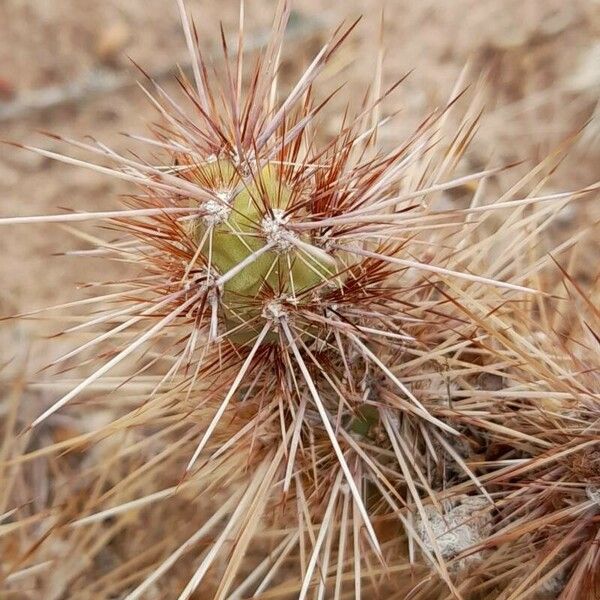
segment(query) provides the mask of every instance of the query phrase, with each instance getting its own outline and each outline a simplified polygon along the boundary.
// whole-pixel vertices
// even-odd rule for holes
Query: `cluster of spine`
[[[122,211],[51,216],[44,220],[108,220],[124,237],[100,247],[106,258],[131,263],[140,272],[95,299],[102,310],[77,327],[97,332],[54,363],[71,368],[79,357],[92,372],[33,419],[29,436],[49,425],[64,411],[85,411],[85,396],[114,388],[105,401],[117,404],[112,421],[45,449],[45,455],[112,435],[93,467],[62,497],[61,514],[49,533],[30,515],[40,542],[35,551],[58,564],[34,573],[56,598],[80,585],[91,565],[104,564],[102,576],[77,592],[103,597],[244,598],[252,597],[351,598],[520,598],[558,586],[571,599],[591,589],[600,558],[596,543],[599,466],[591,467],[598,442],[596,380],[569,345],[557,349],[554,335],[540,341],[537,315],[548,314],[549,298],[537,289],[553,259],[537,253],[530,231],[541,234],[563,203],[591,191],[539,197],[534,174],[527,175],[502,198],[484,203],[482,188],[502,167],[465,175],[455,172],[475,130],[479,114],[470,108],[453,136],[446,137],[445,118],[455,101],[428,116],[412,137],[389,151],[376,146],[381,98],[370,98],[352,118],[347,112],[334,139],[323,142],[318,125],[325,103],[314,100],[313,83],[353,27],[338,30],[283,99],[275,84],[290,6],[280,2],[269,43],[244,84],[242,33],[233,58],[225,40],[222,76],[210,74],[200,52],[195,31],[180,1],[184,32],[194,61],[193,82],[179,78],[187,108],[154,82],[150,98],[160,117],[150,137],[136,136],[160,156],[160,164],[117,154],[102,144],[70,143],[113,163],[104,167],[38,149],[41,154],[100,171],[139,186]],[[463,210],[434,211],[432,201],[449,190],[471,201]],[[52,535],[71,542],[86,560],[53,556]],[[22,548],[8,574],[26,576],[27,548]],[[491,214],[508,215],[493,232],[488,228]]]

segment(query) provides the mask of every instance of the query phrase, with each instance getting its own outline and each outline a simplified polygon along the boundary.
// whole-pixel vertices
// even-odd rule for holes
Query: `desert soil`
[[[600,83],[600,2],[592,0],[421,0],[386,0],[383,36],[385,53],[383,75],[384,87],[412,69],[386,110],[401,107],[400,116],[382,133],[381,144],[406,136],[431,107],[444,105],[465,65],[469,65],[465,84],[486,78],[486,110],[479,135],[467,158],[467,166],[525,160],[529,166],[555,149],[597,112]],[[125,152],[132,142],[119,134],[123,131],[145,133],[145,122],[156,116],[135,82],[141,78],[129,56],[150,73],[159,73],[187,60],[174,0],[138,0],[99,2],[88,0],[4,0],[0,5],[0,138],[58,151],[67,149],[61,143],[41,136],[39,131],[49,131],[81,139],[87,134]],[[97,260],[60,256],[62,252],[87,246],[68,229],[54,225],[4,227],[0,232],[0,316],[67,301],[77,295],[73,288],[82,282],[110,280],[120,269]],[[362,13],[363,19],[322,80],[326,92],[343,81],[347,83],[325,112],[322,121],[325,135],[333,132],[347,99],[359,97],[373,77],[378,53],[382,3],[376,0],[329,2],[325,0],[298,0],[294,7],[298,34],[290,38],[282,79],[290,82],[325,40],[328,29],[342,20],[351,21]],[[64,208],[79,211],[117,208],[119,195],[132,191],[127,185],[90,171],[71,167],[10,146],[3,146],[0,152],[0,216],[56,213]],[[576,142],[552,183],[553,189],[574,189],[598,179],[600,159],[600,127],[596,119]],[[188,0],[206,50],[217,45],[219,19],[232,34],[237,29],[238,1],[204,2]],[[53,330],[43,321],[5,323],[0,333],[0,363],[10,359],[18,348],[33,346],[41,333]],[[246,29],[260,38],[271,18],[274,1],[248,0]],[[126,82],[115,91],[82,93],[72,101],[54,103],[52,95],[68,94],[73,85],[85,90],[98,81],[117,77]],[[585,203],[565,215],[565,222],[593,217],[594,208]],[[95,227],[81,228],[92,235],[110,235]],[[48,100],[46,109],[30,105]]]

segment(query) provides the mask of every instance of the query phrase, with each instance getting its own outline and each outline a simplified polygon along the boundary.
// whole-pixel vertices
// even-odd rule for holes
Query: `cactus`
[[[67,519],[77,533],[114,518],[125,562],[144,556],[143,565],[128,578],[109,568],[101,598],[117,592],[132,600],[152,591],[162,597],[246,598],[268,591],[272,597],[407,597],[507,597],[511,584],[523,589],[544,570],[550,580],[555,564],[537,556],[521,565],[509,549],[513,539],[526,546],[537,517],[523,517],[536,490],[526,481],[530,473],[556,474],[545,464],[571,447],[582,432],[564,412],[566,403],[593,394],[574,380],[574,361],[565,350],[563,362],[536,352],[534,314],[547,297],[534,285],[552,262],[542,256],[520,269],[529,249],[531,224],[546,228],[566,195],[539,196],[516,184],[502,201],[436,213],[429,205],[433,197],[450,190],[474,200],[482,182],[505,171],[504,165],[469,174],[455,173],[479,119],[475,103],[468,107],[457,134],[447,140],[444,117],[457,100],[428,116],[412,137],[390,150],[377,147],[378,109],[396,85],[344,119],[335,138],[325,143],[315,130],[327,101],[315,103],[313,84],[355,25],[337,30],[282,101],[274,85],[290,5],[284,0],[278,6],[271,38],[243,94],[241,49],[233,62],[225,42],[222,81],[208,76],[191,20],[179,0],[184,31],[194,63],[193,80],[179,79],[188,109],[151,79],[149,95],[162,121],[147,144],[163,153],[162,165],[119,155],[102,144],[57,138],[113,163],[109,167],[32,147],[39,154],[123,179],[139,189],[122,210],[0,220],[2,225],[44,221],[108,220],[125,238],[101,246],[110,257],[135,264],[140,274],[96,299],[101,311],[88,319],[100,332],[53,363],[62,368],[91,355],[94,369],[31,421],[34,432],[100,384],[111,385],[108,375],[124,368],[107,400],[119,406],[115,417],[88,437],[118,436],[99,462],[126,473],[109,483],[101,470],[83,516]],[[100,548],[78,533],[90,561],[101,562]],[[146,541],[130,550],[143,518],[150,524]],[[185,583],[178,588],[169,578],[176,564],[183,565]],[[490,229],[491,215],[510,209],[510,218]],[[595,488],[580,505],[584,511],[597,504]],[[450,548],[454,527],[468,536]],[[130,466],[130,454],[156,457]],[[476,531],[469,523],[470,506],[476,522],[485,524]],[[147,512],[136,522],[127,517],[139,509]],[[595,526],[587,516],[575,529]],[[485,377],[501,383],[486,390]],[[590,418],[587,412],[572,418],[579,423]],[[63,447],[74,448],[82,441],[76,437]],[[593,186],[567,196],[589,195]],[[512,567],[521,579],[506,577]]]

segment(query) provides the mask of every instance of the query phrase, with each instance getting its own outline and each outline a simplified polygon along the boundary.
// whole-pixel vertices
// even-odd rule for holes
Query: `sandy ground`
[[[444,102],[467,60],[472,74],[485,73],[489,79],[486,116],[471,161],[538,159],[590,117],[598,100],[600,29],[600,3],[589,0],[513,0],[389,1],[385,5],[385,48],[384,82],[388,83],[414,69],[393,100],[404,112],[384,134],[393,138],[405,134],[430,107]],[[25,104],[47,86],[67,87],[78,81],[92,81],[100,75],[123,75],[134,81],[139,77],[128,56],[153,73],[186,59],[175,3],[163,0],[134,0],[100,3],[84,0],[4,0],[0,6],[0,114]],[[4,228],[0,236],[0,314],[22,311],[69,298],[74,282],[104,277],[104,265],[72,258],[56,258],[52,255],[82,244],[58,226]],[[100,175],[59,164],[24,151],[5,146],[0,153],[0,215],[55,213],[60,206],[80,210],[114,207],[116,195],[129,189]],[[80,138],[88,134],[125,151],[131,144],[119,131],[144,131],[144,120],[155,116],[138,88],[128,85],[112,93],[93,94],[48,110],[21,110],[0,119],[0,137],[57,150],[61,144],[41,138],[37,130],[46,130]],[[381,3],[372,0],[338,3],[335,8],[323,0],[303,0],[295,3],[296,14],[303,20],[301,38],[290,42],[290,55],[284,64],[286,72],[296,73],[325,36],[322,28],[311,34],[314,17],[333,23],[363,14],[363,20],[334,65],[342,73],[325,75],[327,88],[346,79],[346,87],[333,102],[325,126],[335,124],[339,108],[371,79],[377,57]],[[597,178],[600,143],[592,138],[593,123],[584,142],[578,144],[556,181],[567,189]],[[207,49],[216,44],[219,18],[230,32],[236,27],[238,6],[235,0],[220,2],[189,2]],[[246,5],[248,30],[259,31],[268,23],[274,2],[250,0]]]
[[[411,74],[382,109],[382,115],[400,107],[400,115],[382,131],[379,140],[382,146],[407,136],[432,107],[444,105],[467,64],[463,85],[474,89],[483,77],[485,112],[478,135],[465,161],[464,170],[482,168],[486,165],[525,161],[512,177],[496,184],[499,195],[503,185],[556,149],[581,128],[597,110],[600,85],[600,3],[589,0],[422,1],[388,0],[385,5],[383,89],[411,70]],[[133,146],[120,132],[145,133],[145,124],[157,116],[135,82],[142,78],[129,56],[151,74],[161,74],[188,59],[174,0],[134,0],[100,3],[84,0],[4,0],[0,5],[0,139],[35,145],[54,151],[72,150],[38,132],[48,131],[80,139],[89,135],[124,153]],[[90,245],[62,225],[7,226],[0,230],[0,317],[70,301],[87,293],[76,289],[83,282],[108,281],[122,274],[123,266],[95,259],[61,255]],[[282,88],[289,86],[320,47],[333,25],[364,15],[358,27],[322,77],[322,96],[344,82],[344,87],[325,110],[319,124],[324,137],[334,134],[346,104],[359,100],[372,82],[378,59],[382,3],[371,0],[332,4],[323,0],[296,1],[288,48],[282,62]],[[119,208],[119,195],[133,191],[130,186],[85,169],[75,168],[8,145],[0,150],[0,216],[50,214],[66,209],[80,211]],[[597,118],[576,141],[548,187],[553,191],[575,189],[600,178],[600,126]],[[62,328],[51,319],[0,321],[0,365],[28,350],[32,370],[48,361],[48,344],[42,337]],[[233,35],[237,30],[238,0],[217,3],[188,1],[206,50],[216,50],[219,19]],[[259,45],[272,16],[274,1],[248,0],[245,20],[250,42]],[[564,212],[562,236],[580,223],[600,218],[598,203],[591,200]],[[597,247],[592,245],[575,266],[583,280],[597,259]],[[109,238],[111,233],[87,224],[77,227],[89,235]],[[117,80],[116,91],[93,91],[96,85]],[[51,355],[59,355],[63,341],[55,340]],[[166,76],[163,84],[173,89]]]

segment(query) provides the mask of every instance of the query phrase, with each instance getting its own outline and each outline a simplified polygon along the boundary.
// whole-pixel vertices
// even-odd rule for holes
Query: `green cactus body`
[[[236,336],[244,341],[262,327],[254,318],[263,312],[258,298],[260,293],[272,291],[274,297],[287,298],[299,302],[302,292],[313,288],[332,278],[338,271],[336,260],[330,255],[312,245],[309,237],[299,236],[292,232],[279,243],[273,241],[279,230],[285,231],[284,213],[292,201],[292,190],[281,181],[277,166],[266,165],[253,182],[242,186],[239,177],[230,162],[219,160],[201,169],[200,177],[223,197],[228,197],[230,209],[224,214],[222,205],[219,219],[215,219],[210,215],[197,220],[193,226],[193,237],[197,243],[203,243],[201,254],[220,275],[228,273],[243,261],[269,243],[275,243],[275,247],[263,253],[224,283],[222,293],[223,312],[227,326],[232,329],[247,321],[249,330]],[[303,247],[284,241],[293,235]]]
[[[356,415],[352,420],[350,426],[350,430],[362,437],[368,437],[373,434],[373,429],[379,425],[379,411],[375,406],[366,404],[359,408]]]

